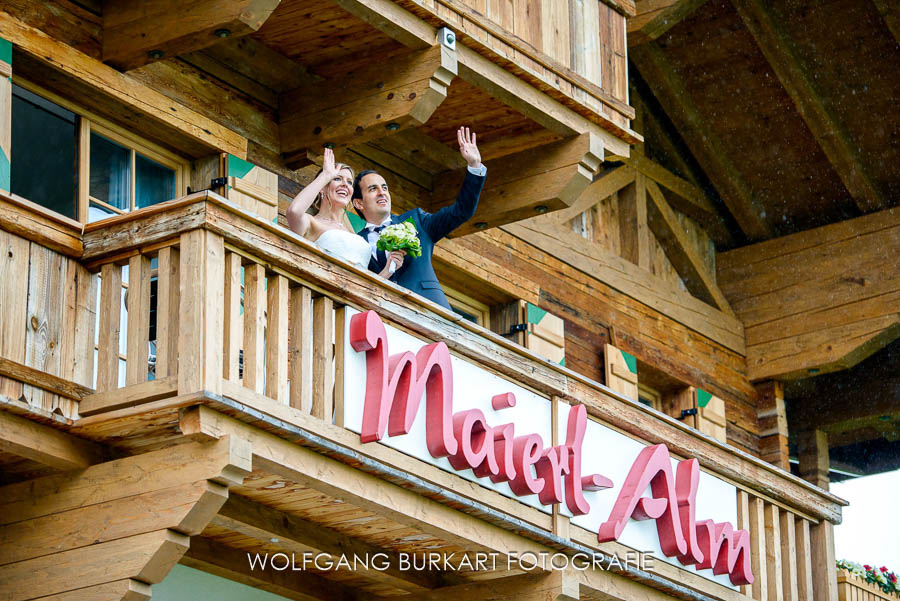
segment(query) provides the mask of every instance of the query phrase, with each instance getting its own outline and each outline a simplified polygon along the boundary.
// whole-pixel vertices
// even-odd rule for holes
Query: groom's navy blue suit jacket
[[[449,309],[449,304],[436,277],[432,264],[434,244],[471,218],[475,213],[485,177],[467,172],[456,202],[433,213],[429,213],[419,208],[413,209],[400,215],[391,215],[391,223],[396,224],[411,218],[415,224],[422,249],[422,255],[416,258],[406,257],[402,267],[389,279]],[[369,266],[370,271],[379,272],[384,268],[384,261],[371,258]],[[363,229],[359,234],[367,239],[368,230]],[[377,253],[380,258],[385,253]]]

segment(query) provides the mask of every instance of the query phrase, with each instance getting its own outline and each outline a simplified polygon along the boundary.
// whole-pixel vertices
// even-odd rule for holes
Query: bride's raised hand
[[[326,178],[326,181],[331,181],[339,172],[339,171],[335,164],[334,151],[330,148],[325,148],[323,156],[322,175]]]

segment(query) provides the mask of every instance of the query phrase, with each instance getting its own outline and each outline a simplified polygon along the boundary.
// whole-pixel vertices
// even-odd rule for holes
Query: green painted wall
[[[160,583],[152,586],[152,601],[290,601],[283,597],[181,565],[176,565],[166,578]]]

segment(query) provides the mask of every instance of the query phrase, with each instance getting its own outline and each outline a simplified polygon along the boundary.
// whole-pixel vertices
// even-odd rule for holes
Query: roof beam
[[[227,37],[238,37],[258,30],[279,4],[281,0],[203,0],[186,3],[179,0],[105,0],[103,8],[103,61],[122,70],[130,70],[163,58],[167,58],[202,49],[220,42]]]
[[[779,21],[760,0],[731,0],[733,4],[785,89],[861,211],[866,213],[886,208],[888,204],[881,190],[870,174],[858,148],[838,118],[836,111],[825,100],[810,74],[815,69],[814,65],[805,64],[793,47],[789,36]]]
[[[603,149],[598,139],[590,133],[585,134],[484,162],[491,176],[487,179],[474,217],[454,232],[455,237],[572,206],[591,183],[603,157]],[[450,203],[455,199],[466,173],[466,168],[436,176],[434,180],[442,183],[434,192],[430,211]]]
[[[372,556],[378,553],[383,553],[390,557],[390,566],[384,570],[372,570],[369,575],[385,581],[385,584],[415,593],[419,593],[436,588],[443,583],[441,575],[433,571],[401,570],[396,554],[302,518],[255,503],[241,497],[231,496],[213,520],[212,524],[264,541],[274,538],[280,539],[279,545],[297,553],[320,551],[336,557],[353,554],[361,556]]]
[[[698,161],[720,193],[726,205],[747,237],[753,240],[766,239],[772,237],[772,229],[763,217],[764,212],[755,200],[747,183],[728,155],[725,145],[705,122],[705,118],[694,103],[684,83],[671,64],[660,47],[653,42],[631,49],[630,54],[644,79],[650,83],[657,98]]]
[[[875,5],[895,39],[900,43],[900,7],[897,3],[890,0],[873,0]]]
[[[691,14],[708,0],[672,0],[668,6],[658,7],[659,3],[646,1],[636,3],[638,14],[627,20],[628,45],[634,46],[652,41],[661,36]]]
[[[283,93],[280,98],[280,129],[282,154],[289,167],[304,166],[308,151],[318,152],[325,143],[340,147],[360,144],[427,121],[446,96],[448,88],[457,71],[457,53],[442,44],[392,60],[389,64],[368,65],[337,79]]]
[[[695,296],[716,307],[725,313],[735,316],[727,300],[716,283],[714,275],[703,261],[688,238],[674,211],[670,208],[662,192],[655,182],[648,179],[646,183],[648,195],[647,212],[648,224],[690,292]]]

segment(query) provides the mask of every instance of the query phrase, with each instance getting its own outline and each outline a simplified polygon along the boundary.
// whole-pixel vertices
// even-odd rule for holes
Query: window
[[[68,217],[77,218],[76,162],[77,138],[77,115],[17,85],[12,85],[12,91],[10,184],[12,192]]]
[[[662,410],[662,395],[656,390],[639,382],[638,387],[638,401],[647,406],[657,410]]]
[[[444,287],[444,292],[453,311],[467,320],[487,328],[489,324],[490,307],[483,303],[462,293],[448,287]]]
[[[189,162],[136,136],[121,128],[27,82],[18,80],[13,86],[11,185],[12,192],[57,212],[84,222],[90,222],[173,199],[185,193]]]

